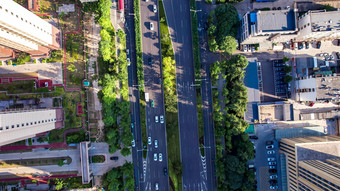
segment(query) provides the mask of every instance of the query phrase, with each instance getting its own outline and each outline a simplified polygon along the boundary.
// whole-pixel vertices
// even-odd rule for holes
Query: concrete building
[[[282,169],[287,173],[287,184],[288,190],[300,190],[304,191],[311,190],[340,190],[340,137],[331,135],[328,136],[296,138],[286,139],[281,139],[280,144],[280,151],[284,156],[286,164],[286,169]]]
[[[62,109],[32,109],[26,110],[20,109],[22,110],[6,110],[0,111],[0,146],[6,145],[12,143],[36,136],[37,134],[53,130],[54,129],[63,127],[63,120],[64,118]]]
[[[13,55],[9,52],[2,49],[6,49],[20,51],[28,53],[34,56],[46,56],[50,50],[60,49],[61,36],[60,32],[57,28],[45,21],[17,3],[11,0],[1,0],[0,3],[0,52],[1,50],[0,57],[9,57]]]
[[[279,10],[265,11],[249,12],[244,15],[241,20],[241,35],[240,40],[241,44],[258,44],[266,41],[271,42],[284,42],[295,38],[297,34],[298,29],[297,24],[297,10],[290,9],[288,10]]]
[[[340,98],[340,77],[336,74],[332,74],[334,75],[316,75],[304,77],[300,77],[295,80],[295,87],[296,101],[306,101],[304,102],[312,101],[314,102],[320,100],[330,101],[335,102],[339,102]]]
[[[316,11],[309,11],[298,18],[298,22],[299,32],[297,40],[309,40],[330,39],[339,38],[340,36],[340,11],[333,11],[327,12],[324,10],[320,10]]]

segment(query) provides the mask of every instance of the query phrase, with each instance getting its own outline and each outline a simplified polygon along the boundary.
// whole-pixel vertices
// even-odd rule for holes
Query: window
[[[21,125],[17,124],[17,128]]]
[[[56,121],[56,118],[53,120]]]
[[[30,125],[33,125],[33,122],[30,122]]]
[[[14,128],[14,125],[10,126],[13,128]]]
[[[5,9],[6,12],[8,12],[8,9]]]
[[[34,123],[35,124],[37,124],[36,120]]]
[[[30,123],[26,123],[26,126],[30,125],[28,124]]]
[[[50,119],[48,119],[48,122],[50,122]]]
[[[47,120],[44,121],[47,122]]]
[[[40,121],[43,123],[44,123],[44,120]]]
[[[4,130],[3,129],[3,127],[0,127],[0,131]]]
[[[24,123],[22,123],[22,128],[24,125]]]
[[[6,129],[9,129],[9,126],[6,126]]]
[[[40,121],[38,121],[38,124],[40,124]]]

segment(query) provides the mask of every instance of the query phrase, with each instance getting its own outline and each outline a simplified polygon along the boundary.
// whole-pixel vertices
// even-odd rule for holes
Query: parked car
[[[266,149],[273,149],[274,147],[274,145],[268,145],[267,144]]]
[[[131,63],[130,61],[130,58],[127,58],[127,63],[129,67]]]
[[[275,169],[269,169],[269,173],[277,173],[277,170]]]
[[[275,70],[276,71],[280,72],[278,71],[284,71],[284,68],[282,67],[278,67],[280,68],[276,67]]]
[[[150,104],[151,102],[151,107],[154,107],[154,101],[152,99],[151,101]]]
[[[159,153],[159,161],[162,162],[162,153]]]
[[[154,143],[155,148],[158,148],[158,142],[155,138]]]
[[[306,45],[306,49],[309,49],[309,46],[310,44],[307,40]]]
[[[267,158],[268,161],[276,161],[276,158],[272,157]]]
[[[158,116],[155,116],[155,122],[158,123],[159,121],[159,120]]]
[[[302,49],[306,49],[306,42],[302,42]]]
[[[273,141],[266,141],[266,145],[272,145],[273,143]]]
[[[160,115],[160,123],[164,123],[164,116],[162,115]]]
[[[243,45],[243,51],[246,52],[248,51],[248,46],[247,45]]]
[[[297,50],[298,48],[298,43],[296,41],[294,44],[294,50]]]
[[[117,156],[114,156],[110,157],[110,160],[118,160],[120,158]]]
[[[258,137],[254,135],[248,137],[251,139],[258,139]]]
[[[276,75],[281,76],[283,76],[287,74],[285,72],[281,72],[280,71],[276,72]]]
[[[272,155],[270,154],[275,154],[275,150],[270,150],[266,152],[268,153],[266,154]]]
[[[276,162],[274,161],[272,161],[267,163],[270,165],[276,165]]]
[[[270,189],[275,190],[273,189],[278,189],[278,187],[279,186],[275,185],[276,186],[272,185],[271,184]]]
[[[276,166],[274,165],[269,166],[270,169],[276,169]]]
[[[167,176],[168,172],[167,173],[167,168],[164,168],[163,171],[165,176]]]
[[[159,186],[157,182],[155,185],[155,190],[159,190]]]
[[[276,80],[283,80],[284,77],[282,76],[278,76],[277,75]]]
[[[299,42],[298,44],[298,48],[300,51],[303,47],[303,42]]]
[[[321,41],[318,41],[317,44],[317,48],[320,49],[321,47]]]
[[[154,161],[157,161],[158,157],[157,153],[154,153]]]
[[[269,183],[273,185],[273,184],[277,184],[277,180],[273,179],[274,180],[270,180]]]
[[[153,12],[156,13],[157,11],[157,6],[155,5],[153,5]]]
[[[135,140],[132,140],[132,147],[135,147]]]
[[[152,144],[151,137],[148,137],[148,144],[151,145]]]
[[[150,30],[154,30],[154,26],[152,22],[150,22]]]
[[[276,175],[270,175],[270,179],[277,179],[279,177]]]
[[[150,56],[148,59],[148,63],[151,67],[152,65],[152,60]]]

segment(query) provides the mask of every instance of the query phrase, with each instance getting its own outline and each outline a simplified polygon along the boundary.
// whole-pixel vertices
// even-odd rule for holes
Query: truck
[[[145,101],[148,102],[149,102],[149,93],[145,93]]]

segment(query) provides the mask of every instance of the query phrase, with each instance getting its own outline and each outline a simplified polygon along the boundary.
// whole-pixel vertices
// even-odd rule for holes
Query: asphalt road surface
[[[183,168],[182,167],[183,191],[208,190],[206,183],[206,172],[204,168],[205,159],[201,157],[199,149],[199,143],[197,119],[197,109],[196,102],[195,87],[191,86],[195,83],[194,74],[195,74],[193,60],[193,52],[191,30],[190,2],[181,0],[164,0],[163,2],[167,19],[175,55],[176,67],[177,94],[178,98],[178,111],[180,134],[181,157]]]
[[[134,128],[132,128],[133,135],[135,142],[135,146],[132,150],[133,160],[134,166],[135,186],[135,190],[139,190],[144,187],[144,179],[145,179],[143,171],[143,153],[142,148],[143,148],[140,122],[139,93],[138,86],[133,86],[138,83],[137,77],[136,64],[135,28],[134,25],[133,4],[133,0],[127,0],[128,5],[125,14],[126,21],[125,25],[126,33],[126,48],[129,49],[129,55],[126,55],[130,58],[131,64],[128,68],[129,80],[129,91],[130,101],[133,105],[132,108],[133,112],[131,117],[131,121],[134,125]]]
[[[161,55],[158,8],[158,1],[154,0],[149,0],[148,2],[144,1],[140,1],[140,5],[142,38],[142,43],[144,70],[144,87],[145,93],[149,93],[149,102],[146,102],[146,118],[147,136],[151,138],[152,143],[147,145],[148,150],[147,154],[146,165],[145,181],[143,190],[155,190],[156,184],[158,184],[159,190],[163,190],[165,191],[169,190],[169,180],[168,175],[164,175],[164,168],[168,169],[167,150],[166,133],[165,118],[163,123],[161,123],[160,118],[161,115],[165,117],[164,96],[162,82],[162,70]],[[155,147],[155,139],[158,143],[158,148]],[[157,161],[154,160],[154,154],[157,154]],[[154,103],[154,107],[151,106],[151,99]],[[155,119],[156,115],[159,118],[157,123]],[[160,161],[160,153],[162,156],[162,161]],[[156,10],[154,12],[154,6],[156,6]],[[152,22],[153,27],[150,26]]]

